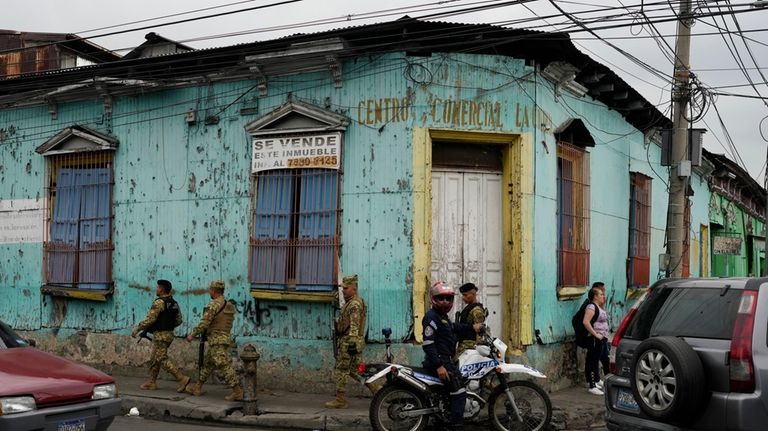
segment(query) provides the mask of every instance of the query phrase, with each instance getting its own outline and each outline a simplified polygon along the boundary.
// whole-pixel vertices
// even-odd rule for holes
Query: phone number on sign
[[[287,160],[287,167],[309,167],[334,166],[334,167],[338,165],[338,156],[317,156],[315,157],[306,157],[290,159]]]

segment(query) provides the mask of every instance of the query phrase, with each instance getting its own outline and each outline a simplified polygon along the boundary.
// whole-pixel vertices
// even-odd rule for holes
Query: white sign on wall
[[[19,243],[37,243],[42,242],[43,225],[42,202],[34,199],[26,200],[0,200],[0,244]]]
[[[253,141],[252,173],[275,169],[302,168],[322,168],[339,169],[341,154],[341,132],[336,133],[307,135],[265,137],[255,137]]]

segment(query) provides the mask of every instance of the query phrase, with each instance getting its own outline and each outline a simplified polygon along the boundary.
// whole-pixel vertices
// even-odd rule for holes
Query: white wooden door
[[[433,171],[432,178],[432,264],[431,268],[432,282],[440,280],[455,288],[469,281],[479,286],[479,299],[489,311],[487,322],[494,336],[501,336],[502,252],[502,220],[501,208],[502,194],[501,175],[497,173],[442,171]],[[460,295],[457,295],[453,312],[461,310],[463,306]]]

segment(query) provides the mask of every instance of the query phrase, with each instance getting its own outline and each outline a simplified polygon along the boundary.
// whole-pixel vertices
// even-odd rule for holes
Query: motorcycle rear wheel
[[[412,417],[400,417],[399,414],[406,411],[425,408],[426,403],[424,398],[419,394],[409,388],[391,385],[385,387],[378,391],[371,402],[369,413],[369,417],[372,428],[377,431],[421,431],[427,426],[428,420],[428,415]]]
[[[541,431],[546,429],[551,421],[552,409],[550,398],[542,388],[534,383],[526,381],[514,381],[506,383],[512,393],[523,422],[517,420],[503,387],[499,386],[495,388],[489,399],[488,411],[490,420],[495,430],[500,431]]]

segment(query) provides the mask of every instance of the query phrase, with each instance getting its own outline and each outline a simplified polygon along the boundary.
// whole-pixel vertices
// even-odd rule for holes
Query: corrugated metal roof
[[[26,85],[36,89],[53,88],[97,76],[123,77],[128,75],[147,80],[178,80],[226,70],[242,69],[245,74],[249,70],[243,59],[248,55],[286,50],[293,44],[337,37],[343,39],[347,48],[338,56],[351,57],[372,53],[400,51],[428,55],[434,52],[456,52],[469,51],[479,54],[505,55],[534,61],[543,67],[554,61],[566,61],[581,70],[575,80],[588,88],[595,99],[620,112],[632,125],[643,131],[653,126],[666,126],[671,123],[667,117],[609,68],[579,51],[566,34],[501,27],[487,24],[469,24],[440,21],[425,21],[405,16],[397,20],[373,24],[346,27],[306,34],[302,33],[270,40],[197,50],[190,52],[146,58],[123,60],[71,69],[39,73],[0,81],[0,100],[15,93]],[[623,100],[614,100],[613,94],[624,93],[628,96]],[[609,91],[598,91],[606,83],[614,87]],[[587,81],[586,77],[600,77]]]

